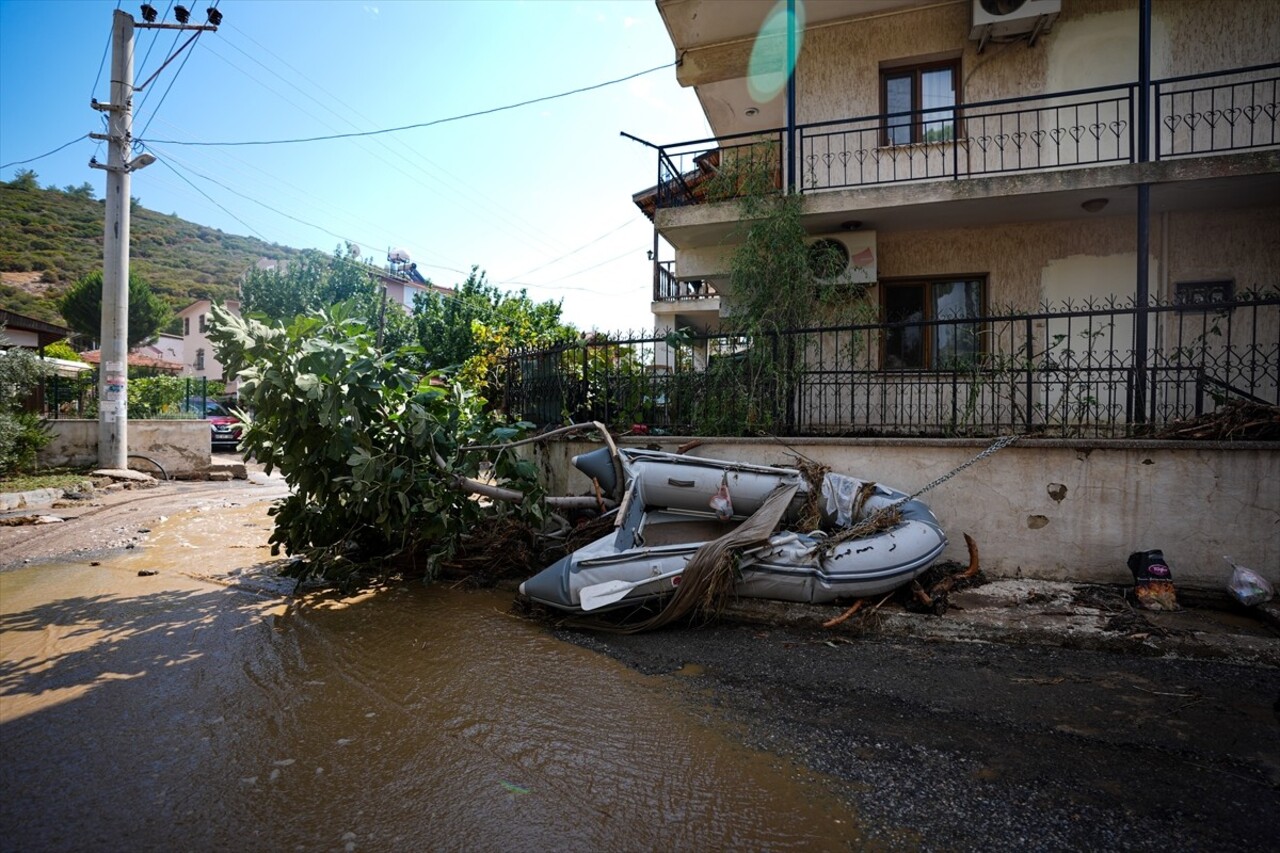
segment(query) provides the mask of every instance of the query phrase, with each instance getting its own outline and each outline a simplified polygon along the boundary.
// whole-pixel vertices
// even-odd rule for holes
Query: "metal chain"
[[[999,437],[988,447],[975,456],[911,494],[899,499],[877,511],[866,519],[822,541],[814,550],[821,552],[824,556],[841,543],[853,539],[874,528],[880,520],[906,503],[915,499],[952,478],[969,467],[1001,450],[1021,438],[1020,434]]]

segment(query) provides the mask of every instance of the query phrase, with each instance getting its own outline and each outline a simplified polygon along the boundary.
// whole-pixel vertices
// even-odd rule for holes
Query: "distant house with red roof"
[[[129,368],[135,368],[173,375],[182,375],[185,369],[185,365],[179,362],[167,361],[136,350],[128,352],[127,361]],[[84,361],[95,366],[100,365],[101,350],[91,350],[80,354]]]

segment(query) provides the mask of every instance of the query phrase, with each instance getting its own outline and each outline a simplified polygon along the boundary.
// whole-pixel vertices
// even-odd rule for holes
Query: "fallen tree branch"
[[[458,476],[454,478],[459,487],[470,493],[505,502],[523,502],[527,496],[522,492],[479,482],[470,478]],[[544,496],[541,501],[549,507],[572,509],[587,508],[610,509],[618,505],[615,501],[598,496]]]
[[[556,436],[590,428],[599,431],[609,449],[615,473],[618,491],[622,489],[625,481],[625,474],[618,448],[606,426],[596,421],[568,425],[542,434],[510,443],[491,445],[473,445],[460,448],[460,452],[487,450],[503,450],[527,444],[542,442]],[[438,463],[445,467],[442,460],[437,456]],[[621,494],[614,494],[614,499],[620,499]]]
[[[866,601],[865,599],[858,599],[855,603],[840,615],[822,623],[822,627],[829,629],[837,626],[846,621],[859,611]]]
[[[534,436],[509,443],[485,445],[471,445],[459,448],[459,452],[466,452],[486,450],[502,450],[547,440],[556,436],[573,432],[583,429],[593,428],[600,432],[612,453],[616,456],[618,450],[607,428],[599,422],[594,421],[568,425]]]
[[[969,552],[970,562],[966,571],[960,574],[960,578],[971,578],[977,575],[979,568],[979,550],[975,540],[968,533],[963,534]]]
[[[488,484],[460,475],[452,475],[455,485],[466,492],[495,500],[520,503],[526,500],[527,496],[522,492]],[[583,508],[602,507],[611,508],[617,505],[616,501],[592,496],[547,496],[542,499],[547,506],[562,508]],[[443,458],[433,448],[432,455],[435,462],[442,470],[448,471],[448,467]]]

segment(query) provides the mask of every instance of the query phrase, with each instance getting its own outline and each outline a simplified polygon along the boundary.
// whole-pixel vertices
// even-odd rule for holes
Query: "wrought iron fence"
[[[892,324],[857,325],[799,330],[755,338],[725,334],[704,336],[675,332],[659,337],[583,341],[575,345],[513,354],[506,364],[505,411],[543,425],[572,420],[597,420],[623,427],[634,424],[672,433],[710,435],[795,435],[984,436],[1020,431],[1058,437],[1112,437],[1155,434],[1169,424],[1211,412],[1231,399],[1280,405],[1280,294],[1245,294],[1232,301],[1192,305],[1172,303],[1141,307],[1114,302],[1041,307],[1040,311]],[[925,340],[926,362],[913,366],[887,367],[885,336],[907,331]],[[1132,346],[1139,323],[1147,324],[1149,347],[1140,353]]]
[[[1156,159],[1247,150],[1280,145],[1279,63],[1161,79],[1151,83],[1152,117],[1138,115],[1138,83],[870,115],[797,125],[794,140],[799,157],[795,175],[784,175],[783,163],[789,163],[786,129],[690,141],[660,148],[656,205],[661,208],[735,197],[734,176],[752,166],[773,174],[775,184],[805,192],[925,180],[960,179],[988,175],[1137,162],[1141,123],[1149,122],[1150,155]],[[895,144],[903,127],[913,128],[911,143]]]
[[[95,417],[97,412],[97,367],[74,377],[54,375],[45,376],[37,397],[39,414],[49,419]]]
[[[134,397],[132,390],[129,411],[130,419],[180,418],[203,417],[206,401],[219,400],[222,383],[211,383],[207,377],[178,377],[165,376],[159,377],[166,385]],[[49,374],[43,381],[38,396],[38,412],[44,417],[51,420],[71,418],[96,418],[98,414],[98,368],[74,378]],[[157,377],[133,376],[129,384],[135,390],[148,381],[154,381]]]

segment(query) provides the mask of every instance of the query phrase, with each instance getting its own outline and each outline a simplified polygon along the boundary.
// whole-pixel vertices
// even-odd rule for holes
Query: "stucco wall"
[[[907,60],[961,59],[961,98],[965,103],[1125,83],[1138,79],[1138,0],[1065,0],[1054,27],[1030,48],[1023,42],[988,45],[980,55],[977,42],[968,40],[971,5],[966,2],[807,30],[798,64],[797,121],[804,123],[880,113],[878,83],[881,64]],[[1152,77],[1159,78],[1274,62],[1280,38],[1280,13],[1272,0],[1169,0],[1152,4]]]
[[[209,469],[211,458],[211,434],[208,422],[200,420],[129,420],[127,453],[144,455],[159,462],[170,477],[200,473]],[[70,419],[47,420],[55,439],[37,456],[40,464],[52,467],[73,466],[96,466],[98,462],[98,437],[99,425],[96,420]],[[144,461],[130,459],[129,467],[159,476],[155,468]]]
[[[943,559],[968,560],[962,534],[970,533],[979,545],[983,570],[989,575],[1113,583],[1132,581],[1125,563],[1130,552],[1162,548],[1180,585],[1222,589],[1231,573],[1221,555],[1227,554],[1280,584],[1280,453],[1275,445],[1223,448],[1202,444],[1038,441],[1006,448],[941,485],[922,498],[937,514],[951,540]],[[958,440],[870,440],[795,439],[787,440],[710,440],[692,451],[693,455],[775,465],[792,465],[795,451],[842,472],[911,492],[975,456],[987,443]],[[591,484],[567,462],[574,454],[596,449],[596,444],[564,441],[535,450],[552,494],[588,494]],[[646,442],[670,451],[686,439],[664,438]]]
[[[880,278],[988,274],[988,304],[1036,311],[1042,301],[1133,294],[1136,275],[1136,227],[1131,217],[1102,215],[1062,221],[1012,223],[999,226],[908,231],[882,231],[877,234],[878,270]],[[1280,266],[1280,206],[1248,209],[1181,211],[1153,217],[1150,244],[1151,294],[1171,299],[1175,282],[1222,278],[1235,279],[1238,289],[1275,287]],[[680,273],[718,279],[727,273],[735,245],[725,244],[678,251]]]

